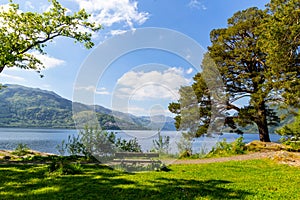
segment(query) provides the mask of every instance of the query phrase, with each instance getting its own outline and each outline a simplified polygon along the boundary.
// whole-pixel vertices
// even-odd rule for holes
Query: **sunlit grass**
[[[171,171],[167,172],[141,172],[133,174],[123,172],[99,165],[83,165],[83,173],[78,175],[51,175],[47,174],[47,165],[0,165],[0,199],[158,199],[162,200],[167,199],[300,199],[299,189],[300,179],[300,168],[292,167],[285,165],[281,165],[269,160],[251,160],[249,161],[234,161],[222,163],[218,163],[191,165],[174,165],[170,166]]]

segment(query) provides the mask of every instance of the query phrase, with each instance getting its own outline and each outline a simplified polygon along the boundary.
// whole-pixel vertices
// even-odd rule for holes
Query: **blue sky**
[[[71,39],[60,38],[46,47],[47,56],[41,57],[47,67],[43,72],[45,78],[39,78],[38,74],[32,71],[27,71],[14,68],[4,70],[0,75],[0,83],[17,84],[54,91],[58,94],[68,99],[81,100],[85,103],[96,104],[137,115],[170,114],[167,110],[168,103],[178,98],[177,89],[182,85],[190,84],[193,77],[199,70],[189,62],[187,57],[183,58],[169,51],[170,43],[167,50],[146,48],[134,50],[119,56],[106,66],[101,65],[102,61],[114,53],[114,49],[120,48],[132,40],[121,39],[126,35],[125,31],[134,31],[149,27],[156,28],[162,28],[175,34],[183,34],[205,49],[210,45],[209,34],[212,29],[226,27],[227,19],[233,15],[236,11],[255,6],[262,8],[269,1],[263,0],[249,0],[245,1],[237,0],[226,1],[222,0],[60,0],[60,2],[72,12],[84,8],[93,15],[92,20],[103,25],[103,29],[94,36],[95,48],[86,51],[81,44],[75,44]],[[76,93],[79,73],[86,73],[81,70],[89,66],[99,74],[100,67],[104,71],[92,85],[85,85],[84,90],[92,92],[94,98],[92,102],[83,98],[77,98],[81,93]],[[49,4],[48,0],[20,0],[14,2],[19,3],[22,11],[42,12],[48,8]],[[103,48],[108,45],[105,52],[91,59],[91,55],[99,49]],[[115,46],[110,45],[114,38],[118,38],[119,43]],[[174,45],[178,47],[183,44],[183,40],[174,41]],[[145,37],[153,38],[158,37],[154,34],[150,35],[145,34]],[[9,2],[1,0],[0,4],[4,5]],[[85,78],[89,82],[89,74]],[[140,40],[139,45],[144,46]],[[86,96],[82,93],[82,97]]]

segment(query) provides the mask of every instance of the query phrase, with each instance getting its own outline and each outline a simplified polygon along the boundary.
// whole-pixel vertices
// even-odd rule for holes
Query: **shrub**
[[[19,156],[23,156],[29,153],[29,149],[27,145],[28,144],[25,144],[19,143],[15,149],[13,153],[15,155]]]
[[[287,140],[294,141],[300,141],[300,110],[299,110],[297,115],[292,123],[286,125],[275,131],[280,135],[285,136]]]
[[[61,156],[64,156],[66,152],[67,147],[67,143],[66,145],[65,140],[62,140],[61,144],[58,144],[56,147],[57,150]]]
[[[80,136],[80,142],[82,145],[82,152],[86,157],[90,157],[95,156],[104,157],[111,156],[115,149],[114,145],[116,138],[115,134],[113,132],[109,133],[106,131],[99,129],[99,127],[90,127],[86,126],[82,132],[81,130],[79,134]]]
[[[218,142],[215,147],[213,147],[211,151],[208,153],[206,157],[225,156],[241,154],[244,154],[246,149],[245,144],[243,141],[243,137],[240,137],[231,143],[228,143],[224,137],[223,141]]]
[[[72,163],[68,161],[67,161],[66,157],[57,157],[56,159],[51,162],[48,166],[48,170],[50,174],[61,175],[68,175],[81,174],[83,170],[81,165],[78,163]]]
[[[170,141],[170,137],[168,136],[162,136],[160,131],[158,131],[158,138],[157,140],[153,140],[153,147],[154,147],[153,151],[158,152],[164,154],[168,154]]]
[[[293,138],[285,138],[281,140],[282,144],[286,145],[287,146],[287,150],[290,151],[294,151],[299,152],[300,150],[300,141],[298,140],[293,140]]]
[[[118,138],[115,142],[115,144],[116,148],[120,151],[133,152],[142,152],[141,147],[138,143],[137,139],[136,138],[132,139],[131,139],[128,141],[127,141],[124,139]]]
[[[68,142],[66,144],[66,148],[67,152],[71,155],[81,155],[83,154],[83,150],[84,148],[83,143],[82,143],[79,135],[75,136],[76,135],[69,135],[68,138]]]
[[[114,152],[118,151],[137,152],[142,152],[141,147],[138,143],[137,139],[135,138],[128,141],[120,138],[116,139],[115,133],[111,132],[110,133],[104,130],[99,129],[99,127],[90,127],[86,126],[77,136],[73,135],[68,137],[68,141],[66,142],[63,140],[61,144],[56,147],[59,153],[63,156],[67,152],[72,156],[83,156],[89,160],[95,160],[94,157],[101,158],[101,160],[110,159],[114,153]]]
[[[190,157],[192,154],[192,141],[193,135],[189,132],[185,133],[183,132],[179,142],[177,144],[178,149],[180,153],[179,154],[179,158],[183,158]]]
[[[234,154],[244,154],[246,149],[245,144],[243,141],[243,137],[241,137],[237,138],[233,143],[231,143],[232,148],[231,146],[231,152]]]

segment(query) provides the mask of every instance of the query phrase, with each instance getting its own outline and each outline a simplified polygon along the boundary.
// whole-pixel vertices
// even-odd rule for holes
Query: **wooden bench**
[[[136,164],[144,164],[148,163],[155,164],[161,164],[161,162],[159,159],[158,161],[159,153],[151,153],[133,152],[116,152],[115,155],[114,162],[118,162],[122,165],[127,163]]]

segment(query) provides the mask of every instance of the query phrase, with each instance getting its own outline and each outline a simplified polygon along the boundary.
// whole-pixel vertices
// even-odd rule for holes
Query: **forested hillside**
[[[16,85],[7,85],[7,87],[0,89],[0,127],[19,127],[26,128],[24,127],[49,128],[75,128],[75,124],[72,115],[72,101],[63,98],[53,92]],[[157,128],[149,126],[150,122],[148,117],[137,117],[130,114],[130,120],[122,119],[122,117],[116,119],[116,116],[112,116],[112,110],[97,105],[95,108],[100,126],[103,128],[113,130],[111,129],[117,130],[121,128],[124,129],[139,130]],[[91,106],[78,103],[76,107],[80,108],[80,114],[84,115],[91,110]],[[172,128],[172,120],[167,122],[165,126],[167,130],[174,130],[174,125]],[[119,113],[120,117],[123,113]]]

